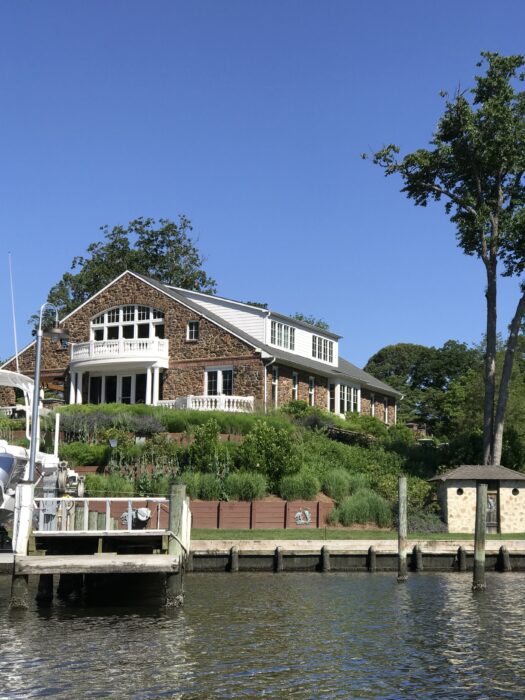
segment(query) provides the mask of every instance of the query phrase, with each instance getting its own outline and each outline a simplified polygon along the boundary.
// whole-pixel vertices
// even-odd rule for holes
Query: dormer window
[[[313,335],[312,338],[312,357],[323,361],[333,363],[333,341],[328,340],[319,336]]]
[[[141,305],[124,305],[107,310],[95,317],[91,322],[91,339],[97,342],[111,340],[125,340],[155,338],[164,338],[164,311]]]
[[[270,344],[290,350],[295,350],[295,328],[286,324],[272,320],[271,325]]]

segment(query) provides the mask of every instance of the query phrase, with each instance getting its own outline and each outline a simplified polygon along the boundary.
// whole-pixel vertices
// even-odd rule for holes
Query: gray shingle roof
[[[499,465],[462,465],[452,470],[432,477],[429,481],[466,480],[513,480],[525,480],[525,474]]]

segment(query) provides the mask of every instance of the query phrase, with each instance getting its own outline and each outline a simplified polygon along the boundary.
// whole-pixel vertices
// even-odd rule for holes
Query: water
[[[50,609],[8,612],[9,578],[0,576],[0,698],[131,698],[139,700],[163,698],[254,698],[268,695],[277,698],[488,698],[522,698],[525,694],[525,579],[522,574],[488,574],[485,594],[471,594],[471,575],[449,574],[420,574],[410,576],[407,585],[396,584],[395,574],[195,574],[188,576],[185,609],[173,612],[156,609],[84,609],[55,602]]]

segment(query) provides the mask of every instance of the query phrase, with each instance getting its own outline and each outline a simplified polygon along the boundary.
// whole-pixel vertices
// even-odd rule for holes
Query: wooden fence
[[[327,526],[326,520],[333,507],[333,503],[318,501],[286,501],[279,499],[267,501],[237,502],[211,501],[191,501],[190,506],[192,517],[192,528],[212,529],[276,529],[285,528],[310,529]]]

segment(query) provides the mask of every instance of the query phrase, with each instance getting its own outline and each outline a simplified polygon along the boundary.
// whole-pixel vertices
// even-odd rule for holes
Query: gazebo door
[[[487,502],[486,525],[486,532],[490,534],[493,533],[498,533],[499,529],[499,515],[498,490],[489,490],[487,493]]]

